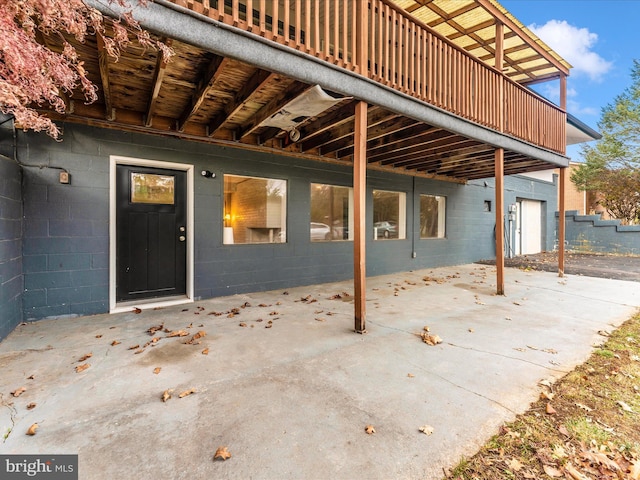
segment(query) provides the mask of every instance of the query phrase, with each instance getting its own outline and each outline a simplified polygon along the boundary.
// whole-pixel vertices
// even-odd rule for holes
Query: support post
[[[566,186],[567,167],[560,168],[559,178],[558,221],[558,277],[564,277],[565,257],[565,227],[566,223],[565,212],[565,198]]]
[[[354,302],[355,310],[354,314],[355,324],[355,332],[364,334],[366,330],[366,253],[366,170],[367,163],[366,154],[367,126],[367,103],[362,101],[356,104],[355,111],[353,173],[354,195],[354,291]]]
[[[564,277],[565,261],[565,230],[566,220],[565,216],[566,206],[566,195],[567,167],[562,167],[559,172],[558,207],[559,216],[558,219],[558,273],[559,277]],[[567,75],[560,75],[560,108],[565,111],[567,106]]]
[[[496,265],[497,279],[497,295],[504,295],[504,150],[499,148],[494,151],[495,161],[495,210],[496,214],[495,225]]]

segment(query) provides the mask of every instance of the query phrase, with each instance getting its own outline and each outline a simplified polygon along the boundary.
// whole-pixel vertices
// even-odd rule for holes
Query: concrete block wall
[[[23,292],[22,239],[23,235],[22,218],[22,193],[21,189],[22,177],[20,168],[14,160],[0,155],[0,339],[4,338],[10,331],[22,321],[22,300]]]
[[[303,160],[228,147],[68,124],[64,126],[63,142],[55,142],[43,135],[19,133],[20,157],[25,163],[45,165],[49,168],[25,170],[24,297],[24,319],[37,319],[62,315],[84,315],[109,311],[109,156],[114,155],[194,165],[195,265],[195,299],[347,279],[353,276],[353,242],[311,242],[309,236],[311,182],[351,187],[353,174],[349,167]],[[465,185],[370,170],[367,181],[367,274],[371,276],[414,269],[467,263],[495,257],[494,237],[495,207],[489,212],[484,211],[484,201],[495,202],[494,180],[471,182]],[[223,174],[283,179],[287,181],[287,243],[249,245],[223,245]],[[407,200],[407,239],[373,240],[372,192],[375,188],[405,192]],[[446,237],[441,239],[419,239],[419,197],[420,193],[446,196]],[[509,176],[506,180],[505,206],[517,198],[533,198],[555,205],[556,184]],[[553,244],[554,226],[552,217],[544,233],[548,249]],[[59,167],[71,173],[71,185],[58,183]],[[205,178],[198,173],[205,169],[216,173],[216,178]]]
[[[573,251],[585,253],[607,253],[640,255],[640,225],[622,226],[619,220],[601,220],[599,215],[579,215],[577,211],[565,211],[566,231],[565,237],[567,248]]]

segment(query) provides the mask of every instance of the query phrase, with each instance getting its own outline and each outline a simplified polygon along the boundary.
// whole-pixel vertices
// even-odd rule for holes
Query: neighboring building
[[[83,315],[173,304],[224,295],[353,278],[356,298],[362,298],[365,274],[376,275],[428,267],[467,263],[496,256],[503,248],[511,204],[528,209],[535,224],[535,244],[526,249],[551,250],[555,243],[556,178],[534,179],[521,174],[566,167],[566,112],[528,89],[527,83],[557,81],[565,104],[569,65],[493,0],[420,2],[413,0],[345,0],[270,2],[245,0],[157,1],[133,10],[143,26],[170,44],[177,55],[167,64],[153,51],[132,47],[116,62],[107,57],[100,42],[91,36],[78,49],[94,83],[100,86],[99,101],[89,106],[72,96],[66,115],[50,115],[63,126],[63,142],[14,129],[7,121],[0,131],[0,273],[0,339],[21,321],[68,315]],[[356,301],[356,330],[364,330],[364,306]],[[60,48],[60,38],[44,38],[50,48]],[[100,2],[89,0],[95,7],[107,10]],[[514,251],[513,238],[505,250]]]

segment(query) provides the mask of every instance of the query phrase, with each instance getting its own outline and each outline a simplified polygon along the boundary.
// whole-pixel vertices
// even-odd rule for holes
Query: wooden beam
[[[495,30],[496,34],[495,43],[495,68],[500,72],[502,72],[504,61],[504,25],[498,20],[496,20]],[[498,78],[499,85],[498,92],[498,130],[502,132],[504,129],[505,108],[504,95],[504,86],[505,80],[502,76]]]
[[[189,120],[197,111],[216,81],[222,73],[225,65],[230,61],[227,58],[215,56],[208,66],[206,74],[202,78],[192,95],[191,100],[180,116],[176,123],[176,130],[180,132],[184,131],[185,125]]]
[[[145,126],[149,128],[152,124],[152,121],[160,89],[161,88],[164,76],[166,70],[167,62],[160,50],[157,54],[156,69],[155,67],[154,76],[152,84],[153,86],[150,100],[147,109],[145,120]],[[169,38],[165,38],[161,41],[169,48],[172,44],[173,40]]]
[[[98,52],[99,68],[103,92],[105,113],[105,118],[108,120],[113,120],[115,116],[111,94],[110,82],[109,78],[108,59],[109,56],[103,39],[101,35],[96,35]]]
[[[222,125],[228,118],[243,108],[252,95],[266,85],[272,82],[278,75],[259,69],[253,74],[238,92],[234,95],[233,99],[224,106],[223,111],[216,115],[210,122],[208,127],[209,135],[212,136]]]
[[[366,171],[367,165],[366,152],[367,130],[367,103],[359,102],[355,108],[355,113],[353,174],[354,194],[354,282],[355,310],[354,315],[356,333],[366,333],[366,223]]]
[[[498,148],[495,152],[495,216],[496,214],[495,223],[496,262],[497,286],[497,295],[504,295],[504,203],[504,149]]]

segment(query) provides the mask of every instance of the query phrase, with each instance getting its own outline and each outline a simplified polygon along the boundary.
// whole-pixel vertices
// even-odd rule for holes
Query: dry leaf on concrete
[[[10,393],[15,397],[18,397],[23,393],[26,391],[26,386],[25,388],[24,386],[17,389]]]
[[[39,426],[36,422],[29,427],[29,428],[26,433],[26,435],[28,435],[32,436],[36,434],[36,430],[40,427]]]
[[[206,349],[203,349],[201,353],[204,355],[208,355],[209,351],[209,348],[204,348]]]
[[[232,456],[230,452],[228,451],[228,447],[226,446],[220,446],[216,451],[213,458],[215,460],[219,458],[223,460],[224,461]]]
[[[437,335],[433,334],[434,335],[426,333],[428,332],[424,332],[420,334],[420,335],[424,343],[425,343],[432,346],[442,343],[442,339]]]
[[[85,364],[79,365],[75,367],[76,374],[82,372],[90,367],[90,364],[86,363]]]
[[[164,324],[165,323],[150,327],[147,331],[147,333],[151,336],[153,336],[156,332],[161,331],[164,329]]]
[[[115,346],[121,343],[122,342],[120,342],[116,340],[114,340],[111,344],[111,346]]]
[[[84,355],[77,360],[78,363],[86,361],[87,359],[92,357],[92,353],[88,353]]]
[[[36,403],[34,402],[30,402],[32,403],[27,404],[27,407],[26,405],[27,410],[31,410],[36,407]]]
[[[191,388],[187,390],[186,390],[179,394],[179,398],[183,398],[197,392],[196,388]]]
[[[161,370],[161,367],[156,367],[153,371],[154,374],[159,374]]]
[[[367,425],[365,428],[365,432],[370,435],[376,433],[375,428],[371,425]]]
[[[167,337],[179,337],[188,336],[189,334],[187,331],[183,330],[176,330],[168,333]]]
[[[165,402],[170,399],[172,395],[173,389],[168,389],[164,391],[161,397],[162,401]]]
[[[136,307],[133,310],[133,311],[135,314],[139,314],[143,311],[140,308]]]
[[[434,432],[434,428],[432,426],[428,425],[424,425],[418,429],[418,430],[428,436],[432,434]]]

